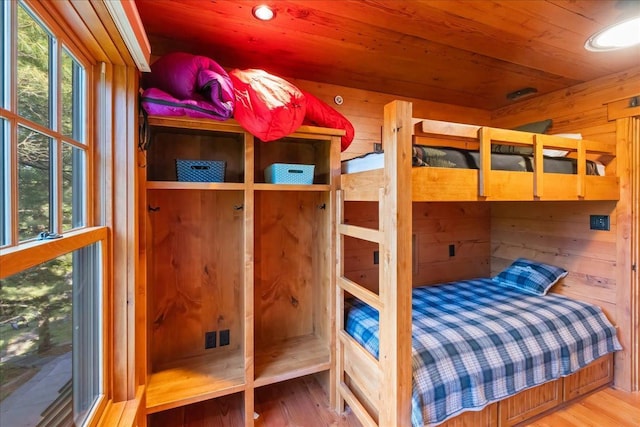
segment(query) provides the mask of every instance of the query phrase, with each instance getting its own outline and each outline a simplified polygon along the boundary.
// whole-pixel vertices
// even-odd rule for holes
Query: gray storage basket
[[[177,177],[180,182],[224,182],[225,161],[207,160],[186,160],[176,159]]]

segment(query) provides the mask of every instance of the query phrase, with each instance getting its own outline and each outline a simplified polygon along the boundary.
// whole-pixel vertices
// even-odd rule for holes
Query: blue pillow
[[[541,296],[546,295],[547,291],[560,279],[566,276],[568,272],[562,268],[555,266],[522,258],[520,258],[515,261],[507,268],[493,278],[493,281],[500,285],[511,287],[515,288],[527,293]]]

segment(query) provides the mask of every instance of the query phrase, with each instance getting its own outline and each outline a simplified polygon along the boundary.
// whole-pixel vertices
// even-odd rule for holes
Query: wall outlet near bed
[[[599,230],[610,231],[610,219],[609,215],[590,215],[590,230]]]
[[[228,330],[221,330],[220,333],[220,340],[219,344],[222,348],[222,346],[226,346],[230,344],[230,331]]]
[[[216,346],[216,331],[210,331],[205,333],[205,349],[215,348]]]
[[[382,152],[382,144],[380,143],[373,143],[373,151],[376,152]]]

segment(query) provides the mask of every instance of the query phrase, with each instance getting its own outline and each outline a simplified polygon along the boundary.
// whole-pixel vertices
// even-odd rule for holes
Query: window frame
[[[106,375],[108,371],[107,367],[110,360],[110,351],[107,345],[107,334],[109,330],[110,309],[107,297],[108,284],[105,269],[108,265],[109,231],[108,227],[100,226],[98,227],[87,227],[66,233],[63,238],[51,240],[36,240],[0,250],[0,263],[2,267],[0,271],[0,280],[77,250],[88,247],[94,244],[99,244],[101,256],[100,263],[102,280],[101,281],[102,305],[103,314],[102,321],[102,336],[103,340],[102,353],[102,382],[101,387],[102,391],[86,419],[85,425],[90,426],[96,425],[99,418],[106,408],[109,394],[109,382]]]
[[[111,252],[111,232],[104,219],[106,215],[96,218],[96,207],[104,212],[111,201],[97,196],[106,194],[103,189],[95,186],[94,173],[107,174],[96,161],[96,152],[110,153],[109,143],[94,132],[96,112],[105,111],[108,105],[105,99],[99,100],[92,92],[98,88],[108,86],[108,82],[99,78],[101,67],[91,57],[68,29],[61,24],[49,6],[33,0],[21,0],[0,5],[9,15],[0,14],[9,25],[9,36],[1,39],[5,43],[0,48],[4,79],[0,84],[5,85],[7,104],[0,100],[0,118],[7,124],[8,148],[4,153],[7,169],[2,181],[8,190],[1,220],[8,212],[8,220],[0,224],[6,231],[6,242],[0,242],[0,280],[61,256],[95,244],[100,246],[99,264],[101,284],[100,291],[102,304],[101,331],[102,344],[101,351],[102,369],[100,384],[101,391],[82,425],[97,426],[111,404],[113,394],[111,377],[113,360],[112,339],[113,305],[110,298],[112,294],[110,280],[113,268]],[[61,239],[19,241],[18,234],[18,129],[20,125],[41,133],[54,141],[53,157],[50,161],[51,168],[56,170],[58,175],[50,185],[50,198],[57,198],[50,222],[55,232],[62,233],[63,227],[62,203],[63,199],[61,174],[63,165],[62,150],[65,145],[82,149],[86,153],[82,172],[84,178],[82,214],[85,225],[66,231]],[[56,39],[50,51],[56,59],[54,69],[50,67],[50,97],[51,111],[57,111],[50,118],[50,127],[46,127],[18,115],[17,90],[17,9],[20,3],[27,9],[29,14],[46,27],[46,31]],[[60,60],[63,51],[76,61],[85,71],[80,83],[84,93],[85,123],[80,124],[83,134],[80,142],[62,133],[62,98],[59,94],[62,86],[62,64]]]
[[[146,336],[147,332],[147,315],[143,289],[138,285],[146,279],[143,263],[146,231],[139,219],[146,210],[146,194],[138,190],[139,181],[145,177],[144,160],[137,148],[139,71],[150,71],[149,62],[151,49],[135,5],[128,0],[95,0],[87,3],[70,0],[44,1],[38,0],[23,0],[56,35],[79,49],[92,65],[90,89],[87,100],[88,112],[87,123],[93,127],[87,133],[94,139],[91,147],[93,163],[88,165],[87,187],[94,193],[94,200],[87,202],[87,227],[98,225],[107,227],[105,273],[105,309],[103,324],[108,333],[104,335],[105,351],[106,406],[101,414],[98,410],[89,425],[123,426],[146,425],[145,390],[147,371]]]
[[[96,225],[93,209],[95,190],[93,180],[93,164],[95,156],[94,112],[99,106],[95,105],[95,97],[91,94],[96,85],[95,80],[97,66],[78,45],[56,22],[50,14],[45,11],[39,3],[31,0],[21,0],[17,2],[11,2],[13,7],[6,6],[10,12],[6,19],[10,22],[10,37],[7,41],[9,64],[4,65],[10,84],[8,89],[9,108],[5,109],[0,103],[0,118],[6,119],[9,124],[9,145],[8,160],[9,166],[7,187],[13,190],[18,188],[18,173],[17,130],[19,126],[35,131],[51,139],[53,144],[50,163],[52,171],[58,171],[50,184],[50,232],[63,233],[63,216],[62,212],[63,192],[61,173],[63,166],[62,153],[64,144],[83,150],[86,154],[84,176],[85,192],[81,208],[81,215],[85,221],[85,227]],[[18,104],[16,87],[17,83],[17,47],[17,9],[21,3],[26,9],[28,14],[45,26],[45,31],[55,40],[49,48],[50,90],[50,126],[47,127],[20,116],[17,112]],[[80,83],[86,91],[84,103],[86,124],[81,124],[82,135],[79,141],[65,135],[62,126],[63,97],[59,95],[62,87],[62,59],[64,51],[86,71]],[[10,191],[7,245],[0,247],[10,247],[21,244],[18,234],[18,192]]]

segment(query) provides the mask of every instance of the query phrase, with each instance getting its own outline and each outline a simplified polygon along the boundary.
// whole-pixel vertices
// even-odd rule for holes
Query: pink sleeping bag
[[[221,120],[229,119],[233,115],[234,105],[234,96],[232,82],[225,70],[213,60],[207,57],[180,52],[175,52],[164,56],[151,65],[151,73],[143,75],[143,87],[146,88],[142,98],[143,106],[148,113],[162,115],[181,115],[180,112],[193,117],[206,117]]]

